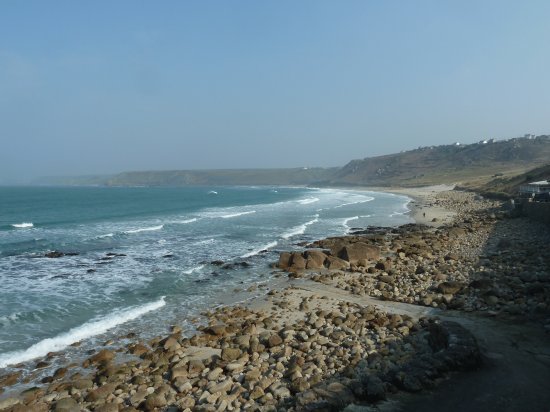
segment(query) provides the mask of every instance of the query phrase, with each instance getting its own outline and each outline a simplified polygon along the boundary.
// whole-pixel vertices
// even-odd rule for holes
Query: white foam
[[[211,239],[207,239],[203,240],[193,243],[193,245],[197,246],[198,245],[203,245],[215,243],[216,240],[213,238],[209,238]]]
[[[129,234],[137,233],[141,232],[150,231],[155,231],[163,229],[164,225],[160,225],[151,227],[144,228],[140,228],[132,230],[125,231],[124,233]]]
[[[375,199],[372,197],[367,197],[366,199],[358,200],[359,201],[345,203],[334,207],[335,209],[337,208],[341,208],[347,206],[369,202]]]
[[[25,222],[21,223],[15,224],[10,225],[15,228],[29,228],[34,227],[34,224],[30,222]]]
[[[219,193],[217,192],[212,190],[207,193],[210,194],[216,195]]]
[[[263,251],[264,250],[266,250],[274,247],[279,243],[276,241],[272,242],[271,242],[264,246],[260,248],[245,254],[240,257],[243,258],[248,258],[257,255]]]
[[[186,270],[183,271],[184,274],[191,275],[191,274],[204,268],[204,265],[201,265],[194,267],[190,269]]]
[[[308,198],[300,200],[298,200],[298,203],[302,205],[305,205],[317,202],[321,199],[317,198],[314,198],[314,197],[312,198]]]
[[[0,325],[2,325],[6,326],[13,323],[16,323],[17,319],[21,316],[21,313],[20,312],[16,312],[9,315],[0,316]]]
[[[195,222],[199,219],[196,218],[192,218],[190,219],[179,221],[174,222],[174,223],[181,224],[187,224]]]
[[[230,214],[219,216],[224,219],[232,218],[245,215],[252,214],[256,213],[255,209],[251,211],[247,211]]]
[[[11,352],[0,355],[0,368],[4,368],[9,365],[16,364],[47,355],[47,353],[61,350],[73,343],[103,333],[116,326],[137,318],[148,312],[159,309],[166,304],[164,295],[158,301],[152,302],[142,306],[129,308],[117,311],[107,316],[88,322],[55,337],[45,339],[33,345],[25,350]]]
[[[315,215],[315,218],[301,225],[295,227],[284,233],[284,234],[280,236],[285,239],[288,239],[294,236],[300,235],[305,233],[307,227],[319,221],[318,220],[319,215]]]
[[[359,218],[359,216],[352,216],[354,217],[345,218],[342,223],[343,226],[349,228],[348,223],[351,221],[360,219]]]
[[[98,236],[98,238],[112,237],[115,235],[112,233],[108,233],[103,235]]]

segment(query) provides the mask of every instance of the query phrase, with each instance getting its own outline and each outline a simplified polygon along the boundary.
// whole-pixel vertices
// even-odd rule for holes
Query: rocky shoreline
[[[0,397],[0,411],[207,411],[244,410],[256,411],[351,410],[359,405],[372,405],[401,393],[415,393],[434,388],[453,371],[478,369],[484,358],[476,337],[459,322],[447,318],[445,314],[454,313],[531,323],[541,330],[550,330],[550,255],[543,250],[550,242],[550,230],[521,218],[512,218],[500,208],[502,204],[481,199],[469,193],[442,190],[430,200],[437,208],[452,212],[445,223],[438,221],[432,226],[414,224],[395,228],[371,228],[356,231],[348,236],[320,240],[293,252],[283,252],[277,266],[288,278],[287,285],[270,291],[262,298],[243,304],[220,308],[204,314],[204,323],[197,334],[189,337],[176,325],[168,335],[144,342],[138,340],[118,349],[110,345],[95,352],[81,365],[68,365],[43,380],[43,386],[28,389],[17,396]],[[0,376],[0,392],[21,380],[21,372]]]

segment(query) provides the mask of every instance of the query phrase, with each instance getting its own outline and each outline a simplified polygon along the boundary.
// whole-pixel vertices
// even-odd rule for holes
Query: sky
[[[0,183],[22,182],[41,176],[106,174],[136,170],[147,170],[342,166],[353,159],[382,155],[423,146],[521,136],[526,133],[550,135],[550,2],[545,0],[524,2],[500,0],[416,1],[231,0],[163,1],[50,1],[0,0]]]

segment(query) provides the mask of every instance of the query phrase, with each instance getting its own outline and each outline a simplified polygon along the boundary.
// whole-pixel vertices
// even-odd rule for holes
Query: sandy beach
[[[138,340],[119,348],[111,341],[91,355],[82,365],[68,365],[44,380],[42,385],[17,394],[8,388],[26,378],[15,372],[0,377],[0,411],[223,411],[227,410],[284,411],[457,410],[543,410],[550,402],[545,386],[550,379],[549,256],[538,247],[549,242],[549,230],[523,218],[510,218],[498,202],[480,199],[472,194],[454,191],[448,185],[415,189],[392,189],[386,191],[412,196],[411,215],[417,223],[396,228],[366,228],[350,235],[326,239],[283,253],[274,268],[277,280],[249,291],[260,296],[240,304],[220,307],[202,315],[198,333],[190,336],[176,324],[167,334],[147,342]]]

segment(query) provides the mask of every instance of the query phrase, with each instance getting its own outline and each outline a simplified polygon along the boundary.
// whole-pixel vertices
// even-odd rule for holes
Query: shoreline
[[[482,255],[481,248],[491,234],[489,229],[499,222],[490,217],[479,220],[479,227],[471,232],[453,225],[492,207],[489,202],[476,202],[472,195],[447,194],[445,189],[384,189],[384,191],[414,198],[410,214],[417,222],[409,228],[400,227],[381,233],[352,234],[338,237],[348,242],[367,242],[380,249],[380,257],[367,260],[364,266],[349,262],[338,269],[320,268],[304,270],[289,267],[271,279],[278,286],[243,302],[227,303],[206,313],[207,324],[193,337],[183,337],[181,327],[173,327],[172,334],[124,346],[131,361],[116,361],[123,353],[106,348],[97,351],[88,361],[92,380],[67,368],[45,383],[45,389],[34,389],[17,397],[6,398],[0,392],[0,410],[16,410],[20,407],[42,410],[81,405],[103,411],[164,410],[172,404],[182,411],[217,410],[248,408],[252,410],[306,410],[315,404],[321,410],[358,402],[372,404],[400,394],[420,391],[444,378],[448,373],[429,364],[418,365],[411,361],[421,353],[429,357],[435,356],[434,348],[424,341],[425,336],[452,336],[463,343],[463,352],[451,353],[444,345],[438,349],[453,359],[444,369],[459,370],[477,367],[481,355],[475,339],[460,323],[452,322],[449,309],[492,315],[499,302],[479,295],[475,288],[470,290],[454,272],[459,265],[474,269],[473,263]],[[410,262],[424,271],[413,275],[427,280],[421,280],[417,296],[426,296],[416,301],[400,292],[410,290],[407,283],[395,282]],[[464,237],[474,246],[463,247],[460,243],[419,228],[422,224]],[[311,261],[309,251],[330,249],[328,239],[321,239],[304,252],[306,261]],[[405,379],[379,373],[392,364],[404,373]],[[418,369],[433,371],[434,376],[426,383],[416,374]],[[432,298],[428,292],[438,276],[439,288],[446,288]],[[426,249],[415,249],[419,239],[426,243]],[[436,242],[449,242],[447,247],[434,248]],[[444,266],[450,266],[446,274],[439,274]],[[457,291],[453,281],[462,285]],[[0,386],[7,381],[1,375]],[[502,312],[512,316],[523,314]],[[446,319],[439,322],[434,316]]]

